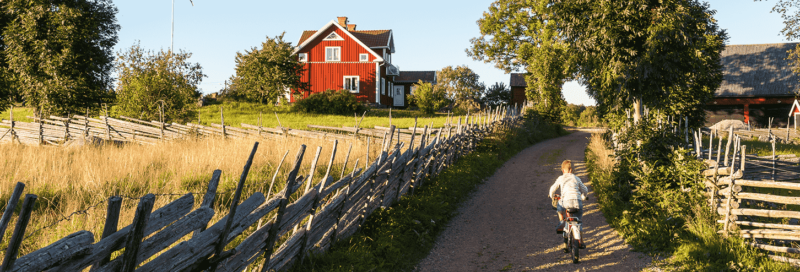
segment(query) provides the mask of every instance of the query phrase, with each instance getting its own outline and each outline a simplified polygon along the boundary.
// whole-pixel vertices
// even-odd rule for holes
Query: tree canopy
[[[722,66],[719,59],[728,35],[718,27],[708,4],[693,0],[664,0],[660,1],[638,0],[598,1],[580,0],[564,1],[534,0],[526,2],[510,0],[497,0],[478,22],[482,36],[472,39],[472,46],[467,52],[475,59],[490,62],[507,71],[523,69],[527,71],[528,95],[530,100],[541,103],[543,99],[553,101],[560,96],[560,89],[565,81],[575,79],[587,87],[587,93],[597,101],[602,113],[616,113],[633,107],[635,119],[639,118],[642,105],[670,114],[689,116],[696,122],[702,122],[703,114],[700,105],[707,103],[722,81]]]
[[[446,91],[449,98],[458,101],[471,100],[478,101],[485,87],[483,83],[479,81],[480,77],[472,70],[466,66],[459,66],[455,67],[451,66],[447,66],[442,69],[436,74],[437,78],[437,85],[441,86]]]
[[[504,82],[496,82],[495,84],[487,88],[482,97],[482,101],[487,105],[493,106],[504,105],[510,103],[511,99],[511,93],[510,89],[506,86]]]
[[[117,33],[119,26],[116,21],[117,8],[109,0],[13,0],[2,3],[2,52],[3,61],[0,65],[0,90],[11,85],[18,89],[28,105],[50,114],[65,114],[69,112],[82,112],[87,108],[98,108],[101,102],[109,101],[112,82],[110,74],[114,59],[112,48],[117,42]],[[5,90],[0,94],[14,96],[12,92]]]
[[[187,62],[192,54],[187,52],[181,51],[177,53],[162,50],[158,52],[145,51],[138,42],[125,51],[118,53],[116,64],[118,75],[118,82],[116,90],[117,106],[115,110],[115,114],[144,119],[155,120],[159,119],[159,100],[164,100],[164,120],[184,120],[195,116],[195,101],[201,96],[197,88],[204,76],[200,64]]]
[[[301,77],[304,65],[293,52],[294,48],[291,43],[283,40],[283,34],[274,38],[267,38],[260,48],[254,47],[242,53],[237,51],[235,59],[236,63],[236,74],[230,78],[230,86],[226,86],[232,97],[242,97],[251,101],[263,103],[274,103],[281,96],[286,95],[289,89],[308,89],[307,84],[301,81]]]

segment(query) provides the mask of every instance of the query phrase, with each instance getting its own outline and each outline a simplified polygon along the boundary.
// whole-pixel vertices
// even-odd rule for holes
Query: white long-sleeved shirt
[[[571,173],[565,173],[557,179],[553,185],[550,188],[548,196],[552,198],[556,189],[561,188],[560,196],[562,200],[579,199],[584,199],[584,197],[588,195],[588,190],[587,188],[578,177]]]

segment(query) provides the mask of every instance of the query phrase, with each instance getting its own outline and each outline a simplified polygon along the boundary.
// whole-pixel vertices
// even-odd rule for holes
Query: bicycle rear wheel
[[[571,247],[572,257],[573,263],[579,263],[579,241],[575,239],[570,239],[571,241]]]

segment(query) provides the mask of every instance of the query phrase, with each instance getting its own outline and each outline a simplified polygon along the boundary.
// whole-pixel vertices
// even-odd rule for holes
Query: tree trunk
[[[633,113],[634,124],[638,124],[638,122],[641,118],[642,114],[642,104],[641,97],[637,96],[633,98],[633,102],[634,114]]]

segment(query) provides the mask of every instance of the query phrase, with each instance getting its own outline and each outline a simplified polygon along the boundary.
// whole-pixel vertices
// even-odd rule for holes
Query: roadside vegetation
[[[771,143],[753,140],[742,140],[741,143],[747,146],[746,152],[749,154],[756,154],[759,156],[772,156],[772,148]],[[785,155],[794,154],[800,157],[800,145],[792,144],[776,143],[775,148],[775,155]]]
[[[396,205],[384,210],[378,210],[366,220],[362,228],[354,235],[333,245],[329,251],[306,259],[304,263],[295,267],[291,271],[409,271],[428,254],[439,234],[445,229],[449,220],[455,216],[460,203],[467,199],[472,191],[515,154],[536,142],[567,134],[560,126],[545,122],[533,112],[527,112],[523,126],[517,129],[497,130],[477,145],[476,150],[465,156],[434,179],[424,181],[424,185],[412,195],[405,196]]]
[[[635,250],[662,257],[655,265],[668,270],[688,271],[794,271],[790,265],[770,260],[765,254],[746,246],[743,239],[737,237],[723,238],[717,231],[716,214],[710,211],[706,203],[705,187],[698,172],[703,168],[702,162],[689,154],[689,150],[682,148],[683,139],[651,128],[645,123],[629,134],[620,137],[618,141],[630,143],[630,147],[621,149],[615,154],[607,140],[609,135],[594,134],[586,151],[587,164],[593,189],[607,222],[618,231]],[[630,139],[647,139],[638,148]]]

